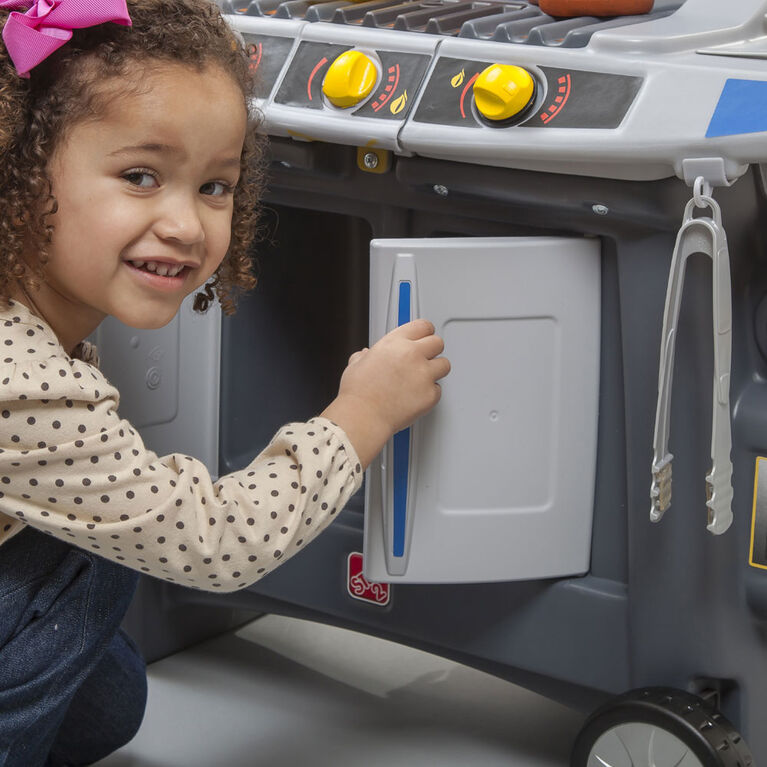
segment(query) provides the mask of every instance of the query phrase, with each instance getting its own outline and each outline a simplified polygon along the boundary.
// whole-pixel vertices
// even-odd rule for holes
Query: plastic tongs
[[[720,206],[710,197],[711,187],[700,177],[695,180],[693,197],[686,206],[682,225],[678,233],[671,264],[663,321],[652,471],[650,520],[659,521],[671,504],[672,464],[673,457],[668,448],[675,342],[687,260],[690,255],[701,253],[712,258],[714,362],[713,406],[711,449],[712,464],[710,472],[705,478],[707,495],[707,530],[714,534],[723,534],[732,522],[732,476],[729,395],[731,356],[732,311],[729,255],[725,231],[722,226]],[[696,208],[711,208],[711,217],[693,217]]]

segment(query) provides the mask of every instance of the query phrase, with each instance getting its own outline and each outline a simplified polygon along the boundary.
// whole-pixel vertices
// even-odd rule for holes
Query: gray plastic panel
[[[600,247],[596,239],[542,238],[474,238],[375,240],[371,243],[370,344],[397,325],[399,284],[408,283],[413,297],[407,309],[411,316],[428,316],[444,339],[454,370],[443,383],[440,405],[410,428],[408,472],[399,472],[394,439],[369,469],[366,485],[365,574],[374,581],[463,582],[544,578],[587,572],[589,563],[595,474],[600,343]],[[406,510],[395,499],[406,493]]]
[[[204,315],[193,312],[193,295],[185,299],[178,314],[167,326],[154,330],[139,330],[127,327],[112,317],[107,318],[98,328],[93,338],[99,347],[102,371],[118,388],[121,396],[119,413],[139,429],[145,444],[159,455],[177,452],[191,455],[203,461],[213,476],[217,476],[218,460],[220,327],[220,310],[217,303]]]
[[[95,340],[100,350],[101,368],[107,376],[120,390],[120,414],[128,418],[136,428],[141,429],[173,422],[178,414],[180,320],[177,315],[165,327],[150,331],[138,330],[124,325],[112,317],[107,318],[96,331]]]

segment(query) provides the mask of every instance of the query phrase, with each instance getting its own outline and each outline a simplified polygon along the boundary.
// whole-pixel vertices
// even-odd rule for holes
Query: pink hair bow
[[[2,36],[12,61],[21,76],[28,77],[28,72],[72,38],[72,30],[95,26],[109,21],[130,27],[131,23],[125,0],[34,0],[30,6],[29,0],[0,0],[0,8],[12,10],[2,31]]]

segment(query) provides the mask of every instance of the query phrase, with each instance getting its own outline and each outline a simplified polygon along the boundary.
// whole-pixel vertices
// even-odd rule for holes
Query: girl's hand
[[[364,349],[353,354],[341,378],[338,396],[322,414],[339,425],[347,434],[365,468],[393,434],[405,428],[435,405],[440,399],[441,389],[437,381],[447,375],[450,369],[449,360],[439,356],[444,349],[444,342],[435,333],[434,325],[426,320],[418,319],[401,326],[390,332],[369,349]]]

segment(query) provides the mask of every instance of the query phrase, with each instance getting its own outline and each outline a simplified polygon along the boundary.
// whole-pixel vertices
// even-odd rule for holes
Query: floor
[[[153,664],[149,671],[149,700],[144,723],[136,738],[127,747],[98,763],[99,767],[378,767],[397,765],[410,767],[567,767],[570,746],[583,721],[583,716],[535,694],[473,669],[383,640],[317,624],[268,615],[240,629]]]

